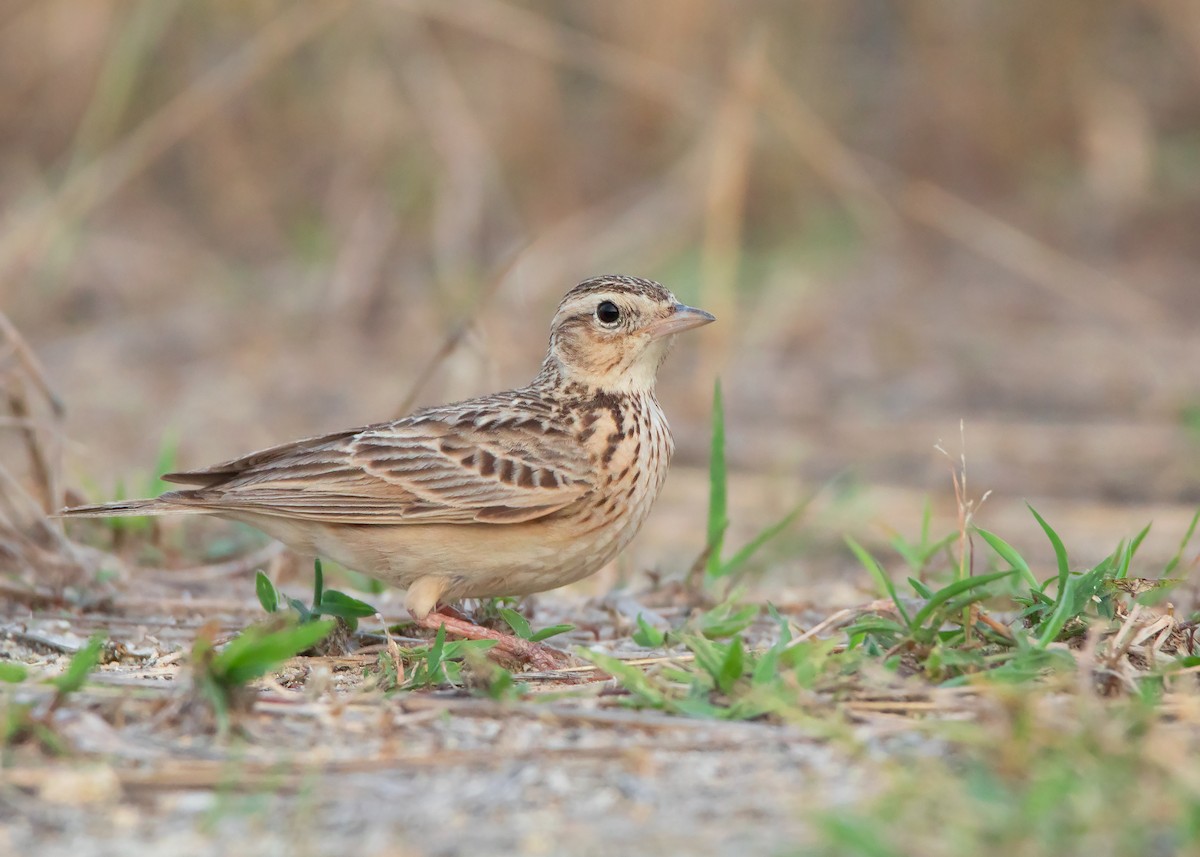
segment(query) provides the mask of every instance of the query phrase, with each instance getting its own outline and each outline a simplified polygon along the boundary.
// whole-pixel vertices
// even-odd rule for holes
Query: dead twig
[[[791,648],[839,626],[861,615],[869,613],[896,613],[895,604],[889,599],[880,599],[864,605],[840,610],[820,622],[812,628],[793,639],[785,648]]]
[[[52,412],[56,419],[65,415],[65,406],[62,400],[50,385],[43,365],[15,326],[4,312],[0,310],[0,334],[7,343],[23,368],[49,404]]]

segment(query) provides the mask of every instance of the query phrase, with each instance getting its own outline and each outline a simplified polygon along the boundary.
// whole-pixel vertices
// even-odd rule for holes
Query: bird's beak
[[[711,323],[716,320],[715,316],[703,310],[680,304],[675,304],[672,308],[671,314],[649,325],[646,330],[650,337],[655,339],[678,333]]]

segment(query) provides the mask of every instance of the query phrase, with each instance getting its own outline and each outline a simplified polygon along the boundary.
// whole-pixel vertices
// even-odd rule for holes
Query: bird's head
[[[609,275],[589,279],[572,288],[561,301],[551,326],[550,344],[540,377],[584,384],[589,388],[607,392],[635,392],[653,389],[658,370],[674,341],[676,334],[715,321],[714,315],[682,304],[668,290],[656,282],[632,277]]]

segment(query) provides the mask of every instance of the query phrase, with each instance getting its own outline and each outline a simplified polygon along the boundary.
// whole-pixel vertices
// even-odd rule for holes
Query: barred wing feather
[[[389,423],[283,445],[203,470],[169,475],[170,480],[203,486],[167,495],[175,501],[215,508],[328,522],[368,524],[444,523],[514,523],[542,518],[577,501],[594,488],[587,453],[564,432],[547,428],[543,420],[527,416],[480,422],[469,418],[474,412],[445,408]]]

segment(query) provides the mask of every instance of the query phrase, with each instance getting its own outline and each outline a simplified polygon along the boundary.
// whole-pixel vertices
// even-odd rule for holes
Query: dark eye
[[[596,312],[597,319],[604,324],[615,324],[620,318],[620,311],[615,303],[606,300],[601,302],[597,307]]]

